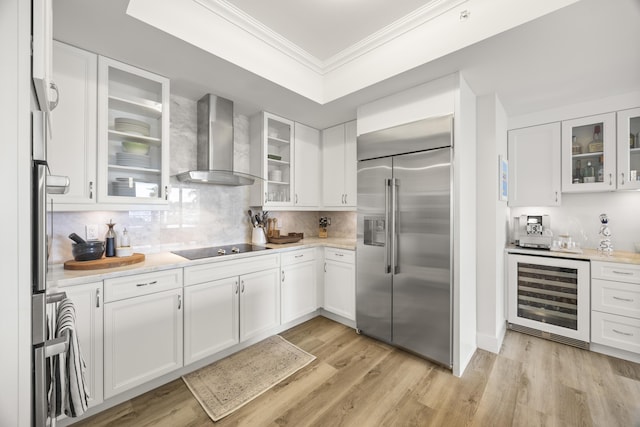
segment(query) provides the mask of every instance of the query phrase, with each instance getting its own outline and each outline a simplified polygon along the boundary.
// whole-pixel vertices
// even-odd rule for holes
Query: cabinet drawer
[[[622,282],[635,283],[640,284],[640,265],[607,262],[595,261],[591,261],[591,274],[592,278],[607,279]]]
[[[591,341],[595,343],[633,352],[640,354],[640,320],[611,314],[592,311],[591,322]]]
[[[164,271],[141,274],[104,280],[105,303],[154,293],[181,287],[183,282],[183,269],[173,269]]]
[[[233,260],[220,261],[188,267],[185,267],[184,276],[185,286],[212,281],[269,269],[280,267],[280,259],[279,254],[254,256]]]
[[[640,319],[640,285],[621,282],[607,281],[599,279],[592,279],[592,309],[598,311]]]
[[[288,252],[281,254],[281,266],[297,264],[301,262],[310,261],[315,259],[315,249],[309,249],[299,250]]]
[[[325,248],[325,260],[332,260],[342,262],[350,263],[354,263],[355,257],[355,251],[344,250],[331,248]]]

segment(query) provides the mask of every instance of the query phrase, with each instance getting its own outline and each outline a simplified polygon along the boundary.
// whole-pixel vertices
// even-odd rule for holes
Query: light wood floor
[[[461,378],[454,377],[449,371],[389,346],[357,334],[352,330],[321,316],[280,334],[291,342],[316,356],[314,362],[231,415],[216,423],[210,420],[181,380],[177,380],[77,424],[91,426],[419,426],[640,426],[640,365],[509,331],[499,356],[479,349]]]

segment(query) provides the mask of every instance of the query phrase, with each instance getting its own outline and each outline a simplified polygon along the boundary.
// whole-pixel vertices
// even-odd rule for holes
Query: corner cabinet
[[[561,135],[560,122],[512,130],[508,131],[508,156],[510,167],[508,205],[513,207],[520,206],[559,206],[561,202]]]
[[[157,75],[105,57],[99,57],[98,66],[98,185],[97,190],[98,202],[102,204],[129,204],[168,205],[169,176],[169,79]]]
[[[266,112],[262,112],[250,119],[251,158],[250,163],[251,173],[263,179],[254,184],[251,191],[251,205],[267,207],[289,207],[294,205],[293,184],[294,186],[293,174],[294,150],[293,146],[294,130],[294,122]]]
[[[616,113],[607,113],[562,122],[562,192],[583,192],[614,191],[616,187]]]
[[[640,108],[635,108],[617,112],[617,157],[618,189],[624,190],[628,190],[640,189]]]
[[[329,128],[322,131],[323,187],[323,207],[356,208],[357,182],[357,153],[356,130],[356,122],[352,121]]]

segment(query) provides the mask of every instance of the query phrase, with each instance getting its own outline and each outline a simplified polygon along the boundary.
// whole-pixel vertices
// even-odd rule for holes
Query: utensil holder
[[[267,243],[266,240],[266,236],[264,232],[264,229],[260,227],[257,227],[252,229],[252,244],[259,245],[263,245]]]

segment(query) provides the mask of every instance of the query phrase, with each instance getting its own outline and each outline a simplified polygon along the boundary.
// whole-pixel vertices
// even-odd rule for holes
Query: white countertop
[[[613,262],[631,264],[640,264],[640,253],[627,252],[623,251],[615,251],[609,256],[600,254],[596,249],[583,249],[581,254],[579,253],[574,253],[553,251],[542,249],[530,249],[518,247],[514,245],[508,245],[504,250],[508,253],[552,257],[574,259],[589,261]]]
[[[82,284],[117,277],[184,267],[206,263],[221,262],[233,259],[238,259],[271,254],[275,252],[280,252],[315,247],[330,247],[351,250],[356,250],[356,239],[338,238],[324,238],[310,237],[296,243],[284,244],[267,244],[267,248],[274,249],[269,251],[249,252],[237,254],[231,254],[220,257],[190,260],[169,252],[146,254],[144,262],[126,266],[112,268],[92,270],[65,270],[63,264],[50,265],[47,275],[47,286],[51,288]]]

